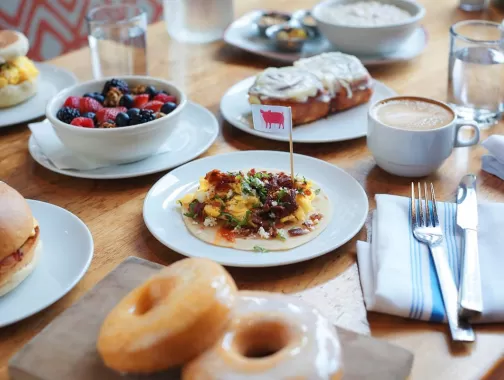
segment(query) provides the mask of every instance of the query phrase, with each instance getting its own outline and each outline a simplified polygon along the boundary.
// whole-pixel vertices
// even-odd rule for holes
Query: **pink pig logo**
[[[268,111],[260,110],[261,114],[266,126],[266,128],[271,129],[273,123],[274,124],[278,124],[280,129],[284,129],[284,117],[283,113],[279,112],[273,112],[269,110]]]

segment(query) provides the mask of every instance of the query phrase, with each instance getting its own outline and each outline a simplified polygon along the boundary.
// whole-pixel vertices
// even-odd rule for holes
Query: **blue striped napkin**
[[[445,317],[443,302],[432,259],[427,247],[416,240],[411,233],[410,202],[409,198],[389,195],[376,195],[377,206],[372,218],[371,243],[358,241],[357,250],[360,278],[367,310],[434,322],[443,322]],[[504,322],[504,204],[485,203],[479,205],[479,249],[484,307],[483,317],[477,322]],[[457,287],[460,279],[461,243],[460,234],[456,225],[456,204],[450,203],[438,202],[439,220],[445,236],[444,243],[450,265]]]

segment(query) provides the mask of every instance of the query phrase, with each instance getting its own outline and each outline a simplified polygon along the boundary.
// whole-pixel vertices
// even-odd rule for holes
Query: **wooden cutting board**
[[[9,374],[12,380],[158,380],[178,380],[180,376],[178,370],[146,376],[121,375],[105,367],[95,348],[97,335],[103,320],[110,310],[131,290],[140,284],[163,266],[135,257],[130,257],[118,266],[75,304],[62,313],[9,361]],[[366,380],[402,380],[407,378],[412,367],[413,355],[408,351],[379,340],[343,329],[337,328],[343,346],[343,362],[345,370],[344,380]]]

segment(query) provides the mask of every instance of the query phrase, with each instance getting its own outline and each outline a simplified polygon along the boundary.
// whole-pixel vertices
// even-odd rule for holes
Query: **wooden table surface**
[[[12,326],[0,329],[0,380],[7,380],[7,360],[49,322],[78,299],[107,273],[127,256],[134,255],[165,264],[172,263],[182,257],[157,242],[144,225],[142,217],[143,200],[148,190],[164,173],[132,179],[103,181],[70,178],[49,171],[40,166],[30,157],[27,147],[29,132],[25,125],[0,129],[0,178],[18,190],[26,197],[56,204],[73,212],[89,226],[95,240],[95,255],[89,271],[73,291],[45,311]],[[149,26],[148,39],[149,70],[152,75],[172,80],[183,87],[190,99],[208,108],[219,118],[222,128],[218,139],[205,155],[213,155],[229,151],[262,149],[288,151],[287,144],[257,138],[233,128],[223,121],[219,113],[219,102],[226,90],[238,81],[275,64],[220,43],[201,45],[188,45],[170,41],[163,22]],[[404,347],[416,354],[411,379],[473,379],[481,377],[504,352],[504,325],[477,326],[477,342],[471,346],[457,346],[449,344],[446,326],[419,322],[371,313],[367,317],[372,335]],[[291,293],[312,291],[322,287],[332,295],[336,315],[345,315],[348,321],[365,320],[362,296],[355,291],[356,277],[355,262],[356,238],[366,239],[366,232],[364,228],[357,237],[336,251],[304,263],[269,269],[229,269],[241,288]],[[503,19],[496,11],[469,14],[456,10],[457,0],[422,0],[428,11],[424,23],[430,37],[428,47],[422,55],[411,62],[373,68],[370,73],[399,93],[427,96],[442,100],[446,99],[449,27],[455,21],[471,18]],[[296,152],[320,158],[343,168],[358,180],[368,194],[371,209],[375,208],[374,195],[380,193],[408,195],[410,180],[389,175],[378,168],[366,146],[365,138],[345,142],[325,144],[295,145]],[[452,200],[460,178],[468,172],[478,174],[480,200],[504,201],[504,182],[480,170],[480,158],[485,150],[480,146],[456,149],[439,171],[427,179],[434,182],[439,200]],[[235,0],[236,17],[252,9],[274,6],[278,9],[291,10],[310,7],[316,1],[286,0]],[[86,48],[55,59],[51,63],[73,71],[82,81],[91,78],[89,52]],[[490,133],[504,133],[504,123],[483,132],[483,139]],[[342,305],[337,302],[346,299],[344,310]]]

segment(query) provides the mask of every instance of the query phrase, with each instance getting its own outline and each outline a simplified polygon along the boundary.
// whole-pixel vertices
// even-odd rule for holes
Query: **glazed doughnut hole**
[[[270,357],[282,351],[295,339],[296,333],[287,321],[279,319],[271,319],[267,320],[263,319],[261,320],[253,320],[243,323],[239,323],[232,343],[234,351],[246,358],[251,359],[258,359]]]

